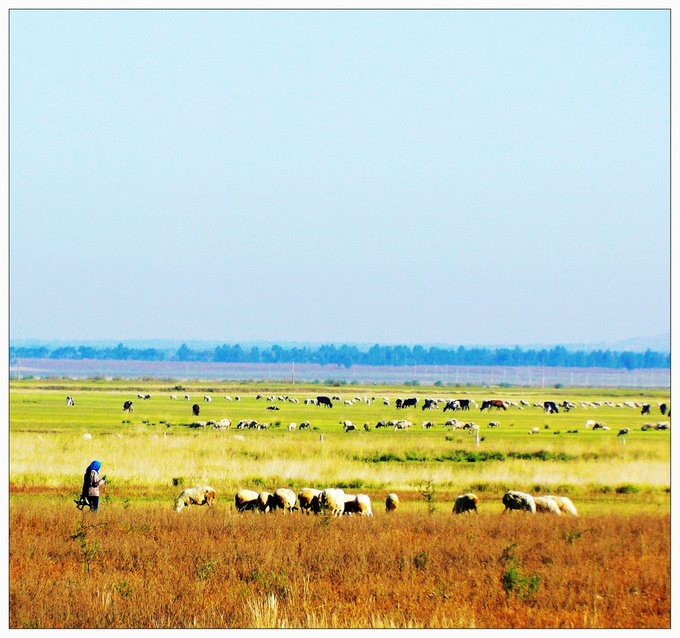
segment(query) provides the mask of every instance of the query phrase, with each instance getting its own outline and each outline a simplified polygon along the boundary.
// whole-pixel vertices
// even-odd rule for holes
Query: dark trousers
[[[88,496],[88,500],[90,504],[90,506],[91,512],[96,513],[98,510],[99,496]]]

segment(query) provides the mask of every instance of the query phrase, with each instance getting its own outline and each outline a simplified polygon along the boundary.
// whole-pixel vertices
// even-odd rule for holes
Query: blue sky
[[[670,332],[670,16],[668,11],[14,11],[10,14],[10,188],[9,333],[11,339],[193,339],[243,341],[490,344],[595,343]]]

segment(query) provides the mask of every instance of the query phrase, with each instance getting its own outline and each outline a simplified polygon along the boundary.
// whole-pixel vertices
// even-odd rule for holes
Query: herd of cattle
[[[234,499],[235,508],[239,512],[251,511],[264,513],[282,510],[284,514],[296,511],[306,514],[316,514],[325,513],[337,517],[354,514],[367,517],[373,517],[371,499],[365,494],[348,494],[339,488],[329,488],[321,490],[312,488],[304,488],[296,495],[290,488],[280,488],[271,493],[244,489],[237,492]],[[544,513],[558,515],[578,515],[575,507],[569,497],[553,495],[536,496],[515,490],[509,490],[502,496],[503,513],[516,510],[532,513]],[[198,486],[184,489],[175,500],[174,510],[178,512],[193,505],[207,505],[213,508],[216,496],[215,491],[211,486]],[[480,500],[473,492],[457,496],[452,510],[455,515],[473,511],[477,513]],[[389,493],[385,500],[385,512],[390,513],[398,509],[400,501],[397,493]]]
[[[511,408],[523,409],[527,407],[540,408],[544,413],[557,414],[562,410],[568,412],[577,407],[575,403],[564,400],[559,403],[550,400],[532,404],[525,400],[515,401],[496,399],[483,400],[479,406],[473,399],[466,398],[458,399],[424,398],[421,410],[435,410],[443,403],[443,411],[469,412],[471,407],[478,408],[481,412],[495,410],[504,412]],[[582,401],[579,406],[584,409],[593,408],[627,408],[639,410],[641,415],[651,415],[652,404],[629,401],[617,403],[609,401]],[[334,402],[341,402],[346,407],[358,402],[371,403],[377,398],[356,397],[342,401],[340,396],[335,395],[331,397],[322,395],[304,399],[304,404],[333,408]],[[406,419],[379,420],[375,425],[376,429],[387,428],[395,430],[405,430],[413,427],[413,421]],[[444,428],[467,430],[473,434],[478,434],[480,426],[471,421],[459,421],[455,418],[449,418],[444,424]],[[217,429],[229,429],[232,425],[232,420],[225,418],[220,420],[196,421],[190,425],[194,427],[211,427]],[[242,419],[235,425],[236,429],[269,429],[268,423],[250,419]],[[419,401],[418,397],[396,398],[394,405],[399,410],[417,407]],[[641,427],[642,431],[671,429],[668,421],[655,423],[646,423]],[[304,421],[299,424],[290,422],[287,427],[288,431],[311,429],[310,421]],[[269,395],[265,398],[269,402],[280,401],[298,403],[298,399],[294,397]],[[602,430],[610,430],[604,423],[586,420],[585,429]],[[345,432],[356,431],[358,427],[351,421],[346,419],[340,422]],[[670,417],[671,413],[668,404],[659,402],[657,407],[661,415]],[[134,409],[133,400],[126,400],[123,405],[124,412],[131,413]],[[427,429],[437,426],[433,420],[422,421],[422,428]],[[200,416],[200,404],[194,403],[191,409],[194,417]],[[624,436],[630,433],[630,428],[621,428],[618,432],[618,436]],[[74,406],[75,402],[72,396],[66,396],[67,406]],[[489,421],[487,428],[499,427],[499,421]],[[387,397],[382,397],[383,405],[390,406],[392,401]],[[150,399],[152,395],[139,393],[138,397],[144,400]],[[225,396],[226,401],[240,401],[240,397]],[[538,434],[540,431],[538,427],[532,427],[528,434]],[[211,403],[212,397],[204,394],[203,400]],[[363,429],[369,431],[372,426],[364,422]],[[268,406],[268,410],[278,410],[277,406]],[[264,399],[264,395],[258,394],[255,399]],[[185,401],[190,401],[190,395],[184,395]],[[177,395],[171,395],[171,399],[177,399]]]

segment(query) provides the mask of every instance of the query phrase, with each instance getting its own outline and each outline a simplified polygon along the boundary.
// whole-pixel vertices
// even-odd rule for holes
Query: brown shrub
[[[378,513],[372,518],[313,516],[241,516],[231,508],[193,509],[180,518],[164,504],[128,507],[104,506],[98,515],[84,514],[59,502],[21,498],[10,503],[10,628],[181,628],[312,627],[367,628],[376,627],[513,628],[670,628],[670,515],[556,517],[481,515],[474,517],[455,517],[448,513],[400,512],[399,516]]]

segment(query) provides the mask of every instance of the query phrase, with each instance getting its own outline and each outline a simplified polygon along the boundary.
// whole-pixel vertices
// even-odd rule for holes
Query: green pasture
[[[492,495],[507,488],[575,493],[594,502],[615,494],[620,501],[642,493],[666,494],[670,488],[670,431],[641,431],[642,424],[670,420],[659,413],[658,402],[670,403],[669,392],[607,389],[342,386],[328,387],[315,384],[234,383],[115,380],[12,380],[9,395],[10,423],[10,482],[15,490],[67,490],[79,484],[85,466],[96,457],[109,477],[108,497],[122,499],[169,498],[183,485],[210,483],[221,494],[231,494],[242,486],[264,491],[283,486],[291,487],[340,485],[351,491],[383,492],[397,490],[422,503],[422,492],[428,484],[441,497],[471,490]],[[530,403],[529,407],[487,412],[472,408],[469,412],[420,409],[424,398],[472,398],[479,406],[486,397]],[[581,408],[580,401],[651,403],[652,415],[641,416],[640,410],[626,407]],[[578,405],[573,411],[547,414],[532,404],[566,399]],[[480,425],[479,442],[466,431],[443,428],[449,418]],[[414,424],[409,430],[375,429],[376,422],[405,418]],[[304,404],[304,399],[319,395],[340,396],[332,409]],[[233,421],[230,430],[191,427],[195,422],[226,419]],[[235,430],[241,418],[270,424],[268,430]],[[398,411],[394,405],[396,397],[419,397],[418,407]],[[595,431],[584,428],[587,419],[605,423],[611,430]],[[311,431],[288,431],[288,423],[311,422]],[[122,412],[124,400],[135,402],[132,414]],[[359,431],[345,432],[341,424],[351,420]],[[297,398],[298,402],[267,400],[268,396]],[[201,415],[194,417],[190,407],[198,403]],[[616,436],[623,427],[631,429],[627,437]],[[74,397],[75,407],[66,406],[66,395]],[[426,420],[437,424],[428,430],[420,425]],[[499,428],[487,428],[489,421],[499,421]],[[390,407],[383,405],[383,397],[390,398]],[[528,434],[532,427],[540,429],[538,434]],[[137,394],[151,394],[147,401]],[[226,395],[241,401],[226,401]]]

